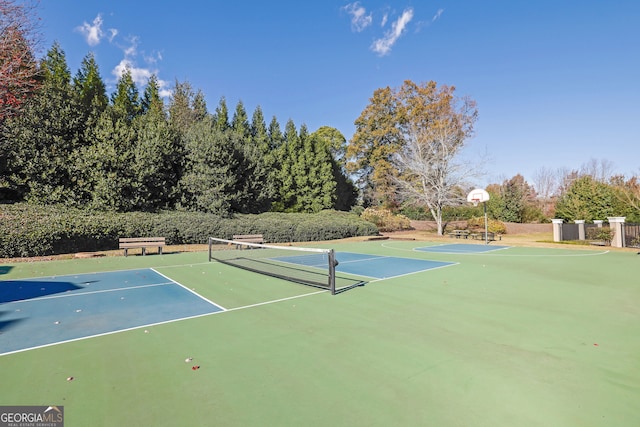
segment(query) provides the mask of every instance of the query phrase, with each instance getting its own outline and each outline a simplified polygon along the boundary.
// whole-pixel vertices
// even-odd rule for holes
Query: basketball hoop
[[[480,203],[482,203],[486,202],[490,199],[490,195],[489,194],[486,190],[482,189],[473,189],[467,196],[467,201],[474,204],[474,206],[476,206]]]

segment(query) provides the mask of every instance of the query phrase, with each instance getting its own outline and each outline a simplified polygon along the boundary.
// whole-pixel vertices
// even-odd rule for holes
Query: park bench
[[[249,243],[264,244],[264,239],[262,234],[248,234],[246,235],[232,235],[232,239],[237,242]],[[244,246],[240,245],[236,245],[237,248],[251,249],[253,247],[246,245]]]
[[[146,255],[146,247],[158,247],[158,253],[162,255],[162,248],[166,245],[165,237],[139,237],[135,238],[119,238],[119,248],[124,250],[125,258],[128,254],[128,249],[138,248],[142,248],[142,256]]]
[[[248,234],[244,235],[233,235],[231,240],[247,243],[257,243],[261,244],[264,243],[264,239],[262,234]]]

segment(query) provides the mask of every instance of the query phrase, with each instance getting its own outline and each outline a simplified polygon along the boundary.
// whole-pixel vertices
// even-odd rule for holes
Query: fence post
[[[603,222],[605,221],[601,220],[595,220],[593,221],[595,225],[599,228],[602,228],[603,226]]]
[[[562,227],[563,219],[552,219],[553,229],[553,236],[554,242],[559,242],[563,240],[562,235]]]
[[[624,225],[626,217],[607,217],[610,224],[613,235],[611,243],[611,247],[625,247],[625,237],[624,235],[625,229]]]
[[[578,240],[585,240],[585,220],[576,220],[574,221],[578,226]]]

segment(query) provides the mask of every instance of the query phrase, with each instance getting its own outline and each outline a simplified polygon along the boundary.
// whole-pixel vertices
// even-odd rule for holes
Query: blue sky
[[[474,139],[468,140],[467,157],[488,156],[486,184],[521,174],[529,181],[542,168],[577,168],[593,159],[610,161],[616,174],[640,175],[640,140],[636,124],[640,121],[640,2],[636,0],[492,1],[466,0],[380,1],[251,1],[185,0],[177,3],[140,0],[43,0],[39,9],[44,52],[57,40],[66,54],[71,73],[76,74],[83,57],[93,51],[110,94],[120,71],[126,63],[132,70],[141,90],[148,75],[154,72],[169,91],[176,80],[186,81],[204,93],[211,113],[224,95],[231,113],[240,99],[250,116],[259,104],[268,122],[275,115],[283,127],[288,119],[313,131],[324,125],[337,128],[350,140],[355,130],[353,123],[378,87],[399,87],[405,79],[421,84],[430,80],[456,87],[456,94],[469,96],[478,102],[479,116]]]

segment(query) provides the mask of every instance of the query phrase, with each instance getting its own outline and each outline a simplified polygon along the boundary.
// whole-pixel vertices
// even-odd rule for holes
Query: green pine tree
[[[40,66],[42,73],[42,85],[35,95],[25,104],[22,114],[7,122],[4,130],[6,139],[12,142],[12,155],[9,161],[12,172],[12,179],[25,195],[26,199],[33,203],[75,203],[80,195],[74,190],[76,175],[74,159],[81,144],[81,136],[83,132],[83,116],[81,107],[75,98],[65,54],[56,42],[49,51]]]
[[[239,156],[235,148],[237,144],[233,139],[236,135],[232,132],[219,130],[212,118],[205,118],[204,120],[194,123],[185,136],[185,170],[180,183],[181,197],[181,207],[191,210],[214,213],[225,216],[229,215],[232,211],[232,206],[237,196],[237,163]]]
[[[131,71],[127,66],[120,77],[116,86],[116,91],[112,94],[111,101],[115,114],[120,117],[129,122],[132,122],[136,117],[142,113],[141,98],[140,100],[139,92],[132,77]]]
[[[109,100],[106,94],[106,86],[100,75],[97,63],[93,54],[88,54],[82,61],[80,68],[77,72],[73,80],[73,86],[77,99],[81,106],[86,128],[88,131],[95,125],[98,119],[108,106]]]

